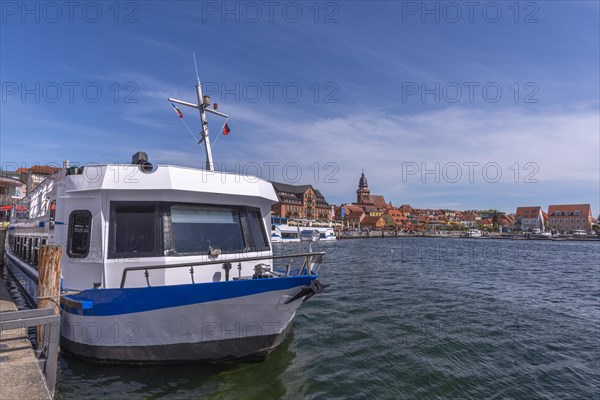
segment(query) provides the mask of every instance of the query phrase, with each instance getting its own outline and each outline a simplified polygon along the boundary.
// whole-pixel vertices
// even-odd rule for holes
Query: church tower
[[[359,186],[357,192],[356,190],[357,196],[357,204],[367,204],[371,203],[370,195],[370,191],[368,188],[367,180],[364,174],[364,169],[361,176],[361,177],[359,181]]]

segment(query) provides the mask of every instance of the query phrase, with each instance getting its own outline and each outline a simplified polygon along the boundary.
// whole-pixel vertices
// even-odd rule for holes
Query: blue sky
[[[128,162],[135,151],[145,150],[154,164],[180,164],[199,167],[204,164],[203,149],[196,145],[166,100],[167,96],[194,101],[195,74],[191,54],[196,51],[201,80],[221,111],[230,113],[231,135],[220,137],[214,147],[215,162],[226,170],[238,170],[289,183],[310,183],[322,191],[331,203],[351,202],[363,168],[372,191],[399,205],[406,202],[416,207],[472,209],[496,208],[513,213],[516,206],[590,202],[595,216],[600,212],[599,3],[594,1],[546,2],[451,2],[168,2],[80,2],[70,8],[62,2],[2,2],[0,49],[0,161],[4,169],[71,160],[72,164]],[[181,107],[188,125],[197,132],[199,125],[195,112]],[[222,121],[215,117],[209,123],[214,144]]]

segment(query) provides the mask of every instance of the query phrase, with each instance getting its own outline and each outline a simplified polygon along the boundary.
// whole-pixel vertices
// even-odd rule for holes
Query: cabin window
[[[264,227],[263,221],[259,210],[254,210],[250,209],[247,213],[247,219],[253,244],[252,242],[253,251],[261,251],[270,250],[269,240],[266,234]]]
[[[192,205],[172,205],[170,209],[171,221],[172,249],[177,254],[206,254],[213,249],[220,249],[222,253],[241,252],[244,248],[244,243],[240,221],[240,214],[238,210],[233,208],[200,206]]]
[[[67,252],[70,258],[84,258],[89,254],[92,217],[91,212],[87,210],[78,210],[71,213],[69,219],[68,241]]]
[[[130,203],[117,203],[111,203],[110,235],[109,258],[153,257],[161,255],[159,243],[161,222],[157,204],[152,202]]]
[[[222,254],[270,250],[269,238],[266,233],[262,216],[259,209],[239,206],[230,206],[161,202],[111,202],[109,229],[108,259],[121,258],[154,257],[164,256],[207,255],[211,250],[219,249]]]

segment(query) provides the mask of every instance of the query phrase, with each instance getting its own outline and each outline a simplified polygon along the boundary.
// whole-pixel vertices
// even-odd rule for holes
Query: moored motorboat
[[[174,103],[199,109],[203,129],[201,133],[206,152],[206,169],[197,169],[166,165],[152,166],[144,152],[135,153],[131,164],[111,164],[64,168],[49,177],[13,208],[7,239],[7,265],[33,303],[37,302],[37,267],[40,247],[47,243],[63,247],[60,306],[62,311],[60,336],[62,350],[91,359],[124,363],[209,362],[264,358],[283,340],[301,303],[322,290],[317,275],[324,253],[314,252],[274,257],[268,231],[270,210],[277,197],[270,182],[258,178],[240,179],[238,175],[214,170],[205,113],[227,116],[209,108],[211,100],[203,96],[199,79],[196,88],[198,105],[169,98]],[[303,262],[294,266],[292,259]]]
[[[271,230],[271,243],[297,243],[301,241],[300,230],[298,226],[292,226],[285,224],[273,224]]]
[[[333,241],[337,240],[337,238],[334,229],[330,227],[306,227],[301,229],[300,235],[305,237],[310,236],[313,232],[317,232],[319,235],[320,241]]]
[[[298,243],[313,236],[314,231],[318,233],[320,241],[334,241],[338,239],[331,223],[318,223],[313,221],[299,220],[288,221],[286,218],[272,217],[271,234],[271,239],[272,243]]]
[[[471,229],[467,232],[467,236],[471,238],[482,237],[482,234],[480,230],[478,229]]]

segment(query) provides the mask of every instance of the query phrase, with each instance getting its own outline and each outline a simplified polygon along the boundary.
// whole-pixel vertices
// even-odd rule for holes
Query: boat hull
[[[6,254],[6,265],[14,279],[20,288],[23,295],[29,306],[33,307],[37,305],[38,281],[38,273],[35,268],[13,256],[11,252],[7,249]]]
[[[256,279],[187,285],[124,289],[101,289],[84,291],[75,296],[64,296],[61,302],[63,313],[61,321],[61,349],[78,356],[107,362],[128,363],[213,362],[227,362],[243,359],[263,360],[285,338],[297,310],[304,298],[293,298],[317,276]]]
[[[241,361],[262,361],[278,346],[283,342],[291,327],[291,324],[282,332],[277,334],[227,339],[194,343],[183,343],[164,345],[138,346],[96,346],[80,343],[61,337],[61,350],[77,357],[99,362],[104,362],[124,364],[212,363],[227,363]]]
[[[271,243],[275,244],[276,243],[299,243],[301,242],[300,238],[282,238],[278,236],[272,236],[271,239]]]

